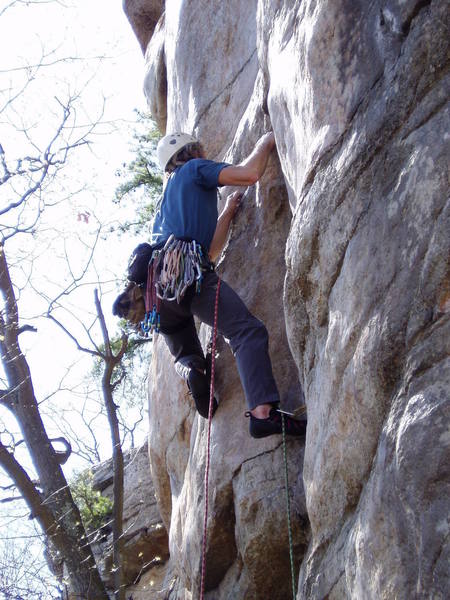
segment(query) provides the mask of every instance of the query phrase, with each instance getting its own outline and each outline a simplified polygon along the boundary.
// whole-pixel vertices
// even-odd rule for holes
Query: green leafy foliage
[[[111,516],[113,506],[112,502],[109,498],[102,496],[100,492],[93,489],[93,476],[92,471],[88,470],[79,474],[70,486],[73,498],[80,512],[84,527],[88,531],[93,531],[105,525]]]
[[[116,176],[123,180],[116,188],[114,202],[124,204],[131,201],[133,205],[133,218],[127,220],[118,227],[119,233],[128,233],[139,234],[147,227],[154,213],[156,205],[161,194],[163,181],[159,168],[156,162],[156,149],[160,136],[155,124],[149,115],[136,110],[137,117],[136,126],[133,136],[133,150],[135,157],[130,163],[124,163],[121,168],[116,171]]]
[[[112,386],[120,381],[124,380],[127,375],[132,374],[137,365],[145,361],[145,365],[149,363],[151,349],[149,344],[152,338],[144,338],[140,336],[133,331],[128,331],[128,341],[126,350],[121,362],[117,365],[112,374],[111,380]],[[93,360],[92,375],[96,380],[100,381],[103,375],[104,363],[101,358],[97,357]],[[122,341],[120,332],[110,338],[110,344],[112,352],[117,355],[121,347]],[[104,344],[100,344],[98,348],[102,354],[105,350]]]

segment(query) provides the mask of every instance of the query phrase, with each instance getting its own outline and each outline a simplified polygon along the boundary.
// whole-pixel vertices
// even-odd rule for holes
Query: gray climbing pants
[[[235,357],[247,405],[250,410],[261,404],[279,402],[279,395],[273,375],[268,349],[268,333],[263,323],[252,315],[238,295],[222,280],[219,293],[218,318],[218,331],[228,342]],[[218,277],[215,272],[207,272],[204,276],[200,293],[196,294],[192,285],[179,305],[176,301],[162,301],[160,309],[161,326],[160,330],[176,363],[177,372],[186,378],[190,368],[205,369],[205,359],[195,326],[194,316],[207,325],[213,326],[216,293]]]

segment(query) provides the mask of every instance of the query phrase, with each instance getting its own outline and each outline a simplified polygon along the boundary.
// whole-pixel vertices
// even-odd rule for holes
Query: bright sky
[[[122,164],[130,159],[131,130],[135,119],[134,109],[146,110],[146,104],[142,89],[144,62],[140,47],[123,12],[120,0],[62,0],[31,2],[0,0],[0,91],[19,85],[25,73],[19,67],[36,64],[44,53],[47,57],[44,62],[53,62],[59,57],[80,57],[88,60],[60,61],[41,72],[27,92],[15,105],[14,128],[0,116],[0,141],[10,154],[21,155],[22,141],[16,127],[31,126],[36,140],[45,139],[52,125],[52,116],[59,117],[55,96],[62,100],[68,92],[81,91],[82,101],[76,117],[80,127],[99,118],[105,100],[104,124],[93,137],[94,144],[79,153],[57,185],[61,197],[71,195],[71,200],[44,213],[42,224],[49,231],[43,237],[38,250],[40,257],[35,263],[36,286],[46,280],[48,290],[60,277],[58,257],[68,251],[75,271],[79,271],[83,245],[78,238],[88,244],[95,238],[95,217],[104,222],[123,219],[123,212],[117,211],[111,201],[118,183],[115,172]],[[70,367],[81,358],[72,342],[47,320],[33,318],[46,308],[30,290],[21,293],[19,308],[23,322],[30,318],[38,328],[38,334],[23,334],[20,340],[30,364],[37,397],[41,398],[52,392],[67,371],[74,381],[79,377],[81,367]],[[136,240],[125,238],[111,240],[106,234],[100,241],[97,263],[102,278],[111,280],[121,276]],[[22,238],[19,244],[7,244],[7,254],[26,254],[32,241]],[[103,306],[110,328],[114,327],[111,308],[115,285],[111,284]],[[81,406],[82,399],[62,394],[56,399],[60,406],[68,407],[71,401]],[[93,308],[93,291],[90,287],[77,301]],[[110,447],[109,434],[106,430],[103,441],[105,458]],[[78,214],[87,211],[91,214],[89,223],[80,222]],[[0,187],[0,204],[7,202]]]
[[[33,269],[34,285],[50,293],[61,288],[62,260],[58,260],[67,250],[75,273],[79,273],[84,245],[92,243],[96,229],[96,218],[103,222],[113,222],[124,218],[124,212],[115,208],[111,200],[118,183],[115,170],[130,159],[130,143],[135,116],[134,109],[147,110],[143,92],[144,62],[140,47],[123,12],[121,0],[42,0],[33,2],[0,0],[0,93],[9,87],[16,89],[24,79],[23,65],[36,65],[44,54],[44,62],[55,64],[41,71],[33,84],[15,104],[16,112],[8,122],[0,111],[0,142],[10,155],[23,156],[23,138],[16,129],[22,125],[30,127],[35,141],[46,140],[60,114],[55,97],[63,101],[68,93],[81,92],[81,102],[76,116],[79,128],[99,118],[104,107],[102,119],[105,123],[92,138],[94,143],[76,154],[76,158],[58,181],[55,195],[70,196],[69,200],[43,214],[42,228],[48,231],[41,235],[37,247],[33,239],[22,236],[18,244],[13,240],[6,245],[7,257],[17,256],[24,273],[15,270],[15,281],[25,280],[29,270],[26,253],[33,252],[37,257]],[[37,398],[41,400],[57,387],[61,378],[66,377],[64,385],[71,388],[91,365],[91,359],[79,353],[72,342],[45,318],[35,318],[47,307],[31,289],[21,291],[19,306],[22,323],[28,320],[38,327],[38,334],[25,333],[19,338],[30,365]],[[116,288],[115,279],[122,276],[130,253],[137,241],[128,237],[118,239],[105,234],[100,240],[96,262],[101,279],[112,281],[105,288],[103,308],[112,332],[117,322],[110,312]],[[32,525],[23,506],[13,503],[0,508],[1,538],[33,534],[27,529]],[[76,417],[70,417],[70,407],[74,405],[79,409],[86,398],[82,381],[75,394],[62,391],[53,400],[58,410],[66,410],[66,415],[77,429]],[[93,287],[83,289],[74,302],[93,313]],[[109,432],[104,421],[102,431],[96,432],[101,443],[103,459],[110,456]],[[79,220],[79,213],[90,212],[89,224]],[[10,422],[4,411],[0,411],[0,424]],[[79,57],[87,60],[58,61],[62,57]],[[0,189],[0,206],[9,202]],[[81,467],[75,458],[71,468]],[[95,274],[91,273],[87,281],[95,281]],[[59,435],[56,426],[52,435]],[[69,325],[77,327],[74,319]],[[0,475],[0,484],[6,482]]]
[[[44,70],[39,74],[39,85],[28,107],[33,118],[48,114],[50,102],[59,86],[61,96],[66,87],[72,90],[80,89],[85,81],[92,80],[83,93],[83,103],[87,118],[95,119],[101,107],[103,95],[107,100],[106,119],[114,122],[118,119],[133,120],[133,108],[144,108],[145,104],[142,88],[144,62],[139,45],[123,12],[120,0],[67,0],[63,2],[52,1],[14,5],[1,15],[2,8],[10,4],[12,0],[2,0],[0,4],[0,65],[3,83],[14,74],[5,72],[26,64],[35,65],[41,53],[55,52],[44,61],[49,63],[60,57],[75,57],[88,60],[58,63],[55,68]],[[115,140],[113,145],[109,139],[102,150],[102,161],[121,159],[122,154],[120,144]]]
[[[98,129],[91,146],[82,149],[72,156],[70,169],[66,169],[58,184],[61,197],[71,194],[70,202],[48,210],[42,220],[41,229],[48,227],[48,237],[41,237],[39,252],[42,256],[48,288],[60,279],[62,267],[53,261],[67,251],[75,271],[80,272],[79,262],[82,257],[82,246],[72,232],[90,244],[95,237],[96,225],[94,215],[102,222],[123,218],[123,213],[116,211],[111,201],[118,182],[115,172],[130,156],[131,127],[135,120],[134,108],[145,110],[146,104],[142,89],[144,60],[139,46],[119,1],[103,0],[72,0],[23,3],[19,2],[2,12],[12,2],[2,0],[0,4],[0,90],[9,84],[15,86],[23,79],[23,71],[16,71],[17,67],[37,64],[42,54],[49,55],[43,62],[50,63],[61,57],[80,57],[88,60],[63,61],[40,71],[35,82],[23,99],[20,112],[14,118],[14,126],[22,119],[32,130],[35,139],[46,139],[53,132],[51,115],[61,116],[55,96],[64,101],[68,91],[80,91],[82,98],[81,107],[78,111],[77,124],[81,126],[99,118],[105,101],[103,120],[106,124]],[[98,256],[106,257],[99,267],[102,279],[112,279],[123,274],[129,254],[137,241],[124,237],[118,246],[117,240],[101,239]],[[40,322],[40,330],[45,330],[45,344],[50,340],[50,348],[44,351],[37,336],[23,336],[22,344],[28,344],[30,362],[34,360],[33,349],[39,357],[49,354],[55,345],[53,338],[58,333],[49,322]],[[0,126],[0,140],[10,155],[16,150],[23,157],[23,141],[16,129],[2,122]],[[58,337],[58,350],[48,364],[65,366],[72,342]],[[19,308],[24,319],[37,314],[35,301],[28,300],[26,291]],[[112,327],[115,322],[110,316],[111,297],[105,303],[104,310]],[[88,225],[79,219],[79,214],[88,211],[91,215]],[[22,236],[19,250],[32,241]],[[37,379],[44,371],[40,364],[35,375]],[[92,289],[86,302],[92,305]],[[47,245],[53,249],[46,252]]]
[[[88,189],[73,196],[60,211],[52,210],[47,217],[52,224],[56,221],[60,229],[72,226],[80,211],[86,210],[102,219],[114,219],[111,199],[118,182],[114,172],[130,157],[131,126],[135,120],[134,109],[145,110],[146,104],[142,89],[144,60],[138,43],[122,10],[120,0],[50,0],[38,2],[18,2],[2,13],[12,0],[0,0],[0,91],[11,85],[16,87],[24,78],[24,72],[16,68],[38,63],[42,53],[49,55],[43,62],[50,63],[61,57],[79,57],[86,60],[59,61],[53,66],[41,70],[27,93],[14,104],[21,109],[13,116],[14,126],[20,127],[22,122],[31,127],[34,139],[47,140],[62,112],[54,97],[64,101],[68,93],[80,92],[81,98],[77,111],[77,126],[82,126],[99,118],[105,101],[104,125],[92,136],[93,144],[77,153],[60,184],[61,193],[72,194],[86,186]],[[18,156],[23,156],[23,139],[16,129],[2,120],[0,124],[0,139],[10,155],[17,151]]]
[[[14,127],[4,119],[5,115],[0,112],[0,141],[9,155],[23,156],[23,139],[16,129],[23,124],[30,127],[35,140],[46,140],[60,112],[55,97],[63,101],[67,94],[78,90],[82,96],[77,115],[77,123],[80,127],[99,118],[104,107],[102,119],[105,123],[92,138],[95,143],[78,153],[55,189],[55,194],[71,197],[70,201],[53,208],[43,215],[42,228],[49,230],[40,237],[38,246],[24,235],[17,244],[14,240],[6,244],[7,257],[23,256],[22,269],[28,274],[26,255],[32,251],[38,256],[33,268],[34,285],[47,290],[61,288],[62,261],[57,259],[67,250],[75,272],[79,272],[84,243],[90,245],[95,236],[97,218],[103,222],[113,222],[124,218],[124,212],[116,209],[111,200],[119,182],[115,174],[118,168],[131,157],[130,150],[132,127],[135,121],[134,109],[147,110],[142,89],[144,62],[140,47],[123,11],[120,0],[62,0],[29,2],[0,0],[0,92],[10,87],[15,90],[24,78],[23,65],[36,65],[45,54],[44,62],[55,62],[53,66],[40,71],[36,81],[15,104]],[[36,396],[40,400],[56,388],[61,378],[66,377],[64,384],[71,388],[92,364],[90,358],[80,354],[71,341],[46,319],[34,317],[45,311],[46,304],[30,289],[21,292],[19,306],[22,322],[30,321],[39,328],[37,334],[22,334],[20,341],[31,367]],[[96,263],[102,279],[111,281],[122,276],[131,250],[137,241],[126,236],[119,241],[106,235],[100,241]],[[15,503],[0,507],[1,538],[31,533],[25,528],[31,526],[26,509]],[[82,382],[76,395],[62,392],[55,397],[56,406],[67,411],[74,405],[80,408],[86,398]],[[111,332],[117,322],[110,313],[116,287],[114,282],[105,287],[103,307]],[[93,287],[81,291],[74,303],[82,304],[93,313]],[[103,432],[98,432],[103,458],[110,456],[109,432],[104,421]],[[79,220],[79,213],[90,212],[89,224]],[[10,421],[4,411],[0,411],[0,425]],[[80,57],[87,60],[57,61],[62,57]],[[9,202],[0,189],[0,206]],[[71,468],[81,468],[75,458]],[[93,282],[96,274],[92,273],[87,280]],[[16,271],[15,281],[19,281],[20,273]],[[52,434],[58,435],[56,426]],[[72,417],[76,429],[76,417]],[[6,481],[0,476],[0,484]]]

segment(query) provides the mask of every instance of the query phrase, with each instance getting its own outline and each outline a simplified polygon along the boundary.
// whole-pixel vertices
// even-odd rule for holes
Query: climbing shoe
[[[268,417],[262,419],[254,417],[249,411],[245,413],[245,416],[250,418],[249,429],[250,435],[255,438],[263,438],[275,434],[282,434],[282,416],[278,409],[274,407],[271,409]],[[306,433],[307,422],[304,420],[297,420],[286,414],[284,414],[285,429],[286,435],[298,437],[304,437]]]
[[[209,413],[210,389],[210,377],[206,374],[193,367],[190,370],[187,381],[190,392],[193,398],[198,412],[203,418],[208,419]],[[213,399],[212,415],[213,417],[218,405],[216,398]]]

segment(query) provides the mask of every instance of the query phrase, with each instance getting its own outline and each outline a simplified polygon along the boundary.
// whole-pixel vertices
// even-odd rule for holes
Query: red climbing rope
[[[207,445],[206,464],[205,468],[204,489],[205,506],[204,517],[203,539],[202,546],[202,560],[201,581],[200,600],[204,600],[204,592],[206,568],[206,554],[207,532],[208,500],[208,485],[209,475],[210,453],[210,437],[214,394],[215,362],[218,313],[219,293],[221,280],[218,277],[216,295],[215,300],[214,319],[212,341],[210,395],[208,422]]]

